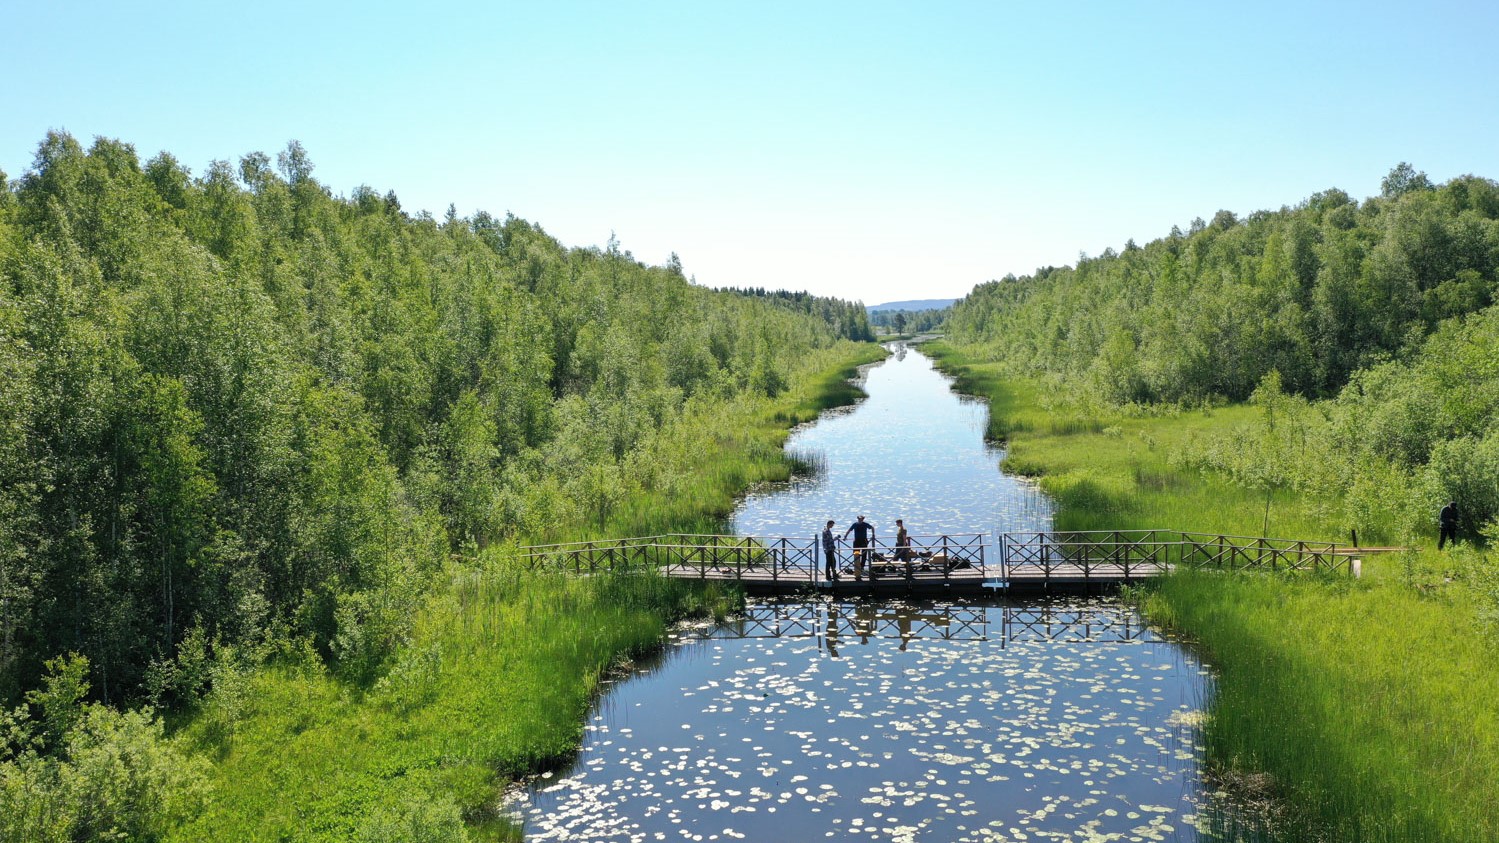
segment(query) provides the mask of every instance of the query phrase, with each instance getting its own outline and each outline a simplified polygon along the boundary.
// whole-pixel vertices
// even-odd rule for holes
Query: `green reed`
[[[1145,588],[1146,616],[1200,644],[1218,676],[1205,737],[1211,762],[1227,777],[1266,773],[1290,817],[1284,840],[1487,841],[1499,839],[1499,704],[1499,648],[1456,559],[1429,547],[1406,554],[1367,556],[1362,579],[1181,571]],[[1181,467],[1180,453],[1205,438],[1253,421],[1258,410],[1240,405],[1145,415],[1053,404],[1037,384],[1007,380],[998,365],[965,358],[957,350],[937,345],[938,360],[959,376],[959,388],[991,399],[990,434],[1007,442],[1006,469],[1036,477],[1057,502],[1056,527],[1068,530],[1154,528],[1251,535],[1280,537],[1350,542],[1336,515],[1339,501],[1328,496],[1244,488],[1215,473]]]
[[[513,550],[518,542],[491,546],[476,558],[452,562],[445,585],[428,597],[410,636],[379,679],[366,688],[332,678],[309,649],[290,648],[273,666],[250,675],[247,699],[228,742],[212,735],[205,717],[181,727],[178,739],[216,759],[214,796],[200,818],[177,831],[174,840],[515,840],[521,832],[497,807],[498,792],[508,781],[565,763],[581,742],[587,706],[614,671],[659,648],[670,622],[688,616],[724,616],[743,596],[717,586],[666,579],[647,572],[579,578],[526,570]],[[821,409],[859,396],[845,384],[856,366],[884,356],[877,346],[844,344],[807,359],[789,391],[772,400],[707,403],[649,440],[628,471],[633,494],[611,513],[604,529],[585,523],[551,525],[544,540],[720,531],[738,496],[752,483],[788,477],[792,467],[780,448],[790,425],[813,418]]]

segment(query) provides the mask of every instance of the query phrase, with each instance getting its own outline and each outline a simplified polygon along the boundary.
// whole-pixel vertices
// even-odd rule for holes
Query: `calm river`
[[[1110,600],[995,601],[808,600],[752,601],[742,619],[677,631],[662,656],[609,687],[591,713],[584,744],[571,768],[537,780],[513,801],[530,840],[627,841],[680,840],[1075,841],[1220,839],[1205,830],[1216,811],[1199,778],[1198,724],[1211,678],[1188,651],[1145,628],[1131,611]],[[794,432],[787,448],[814,457],[819,473],[749,495],[734,517],[739,534],[811,537],[828,517],[844,526],[860,513],[893,537],[892,519],[902,516],[913,534],[993,533],[1049,527],[1051,506],[1032,486],[998,471],[999,452],[983,443],[985,407],[957,395],[919,351],[903,349],[865,372],[868,399]]]

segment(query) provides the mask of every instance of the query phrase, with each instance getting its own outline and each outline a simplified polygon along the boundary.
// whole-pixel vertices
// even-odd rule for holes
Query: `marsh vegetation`
[[[138,839],[387,839],[480,830],[499,777],[560,753],[574,739],[591,684],[613,659],[657,638],[666,619],[722,599],[661,586],[515,580],[504,561],[510,542],[716,525],[744,485],[788,473],[779,445],[787,427],[850,395],[842,372],[876,355],[860,306],[806,295],[709,290],[690,282],[674,258],[650,267],[617,244],[567,249],[537,225],[514,217],[408,214],[394,194],[362,186],[342,197],[318,182],[303,147],[212,163],[196,176],[166,152],[142,163],[127,143],[53,133],[39,146],[33,167],[12,182],[0,175],[0,704],[0,835],[17,840],[88,838],[116,832]],[[488,649],[451,638],[479,627],[455,621],[474,613],[526,633]],[[422,716],[431,705],[505,712],[492,718]],[[542,623],[545,612],[570,613],[564,624]]]

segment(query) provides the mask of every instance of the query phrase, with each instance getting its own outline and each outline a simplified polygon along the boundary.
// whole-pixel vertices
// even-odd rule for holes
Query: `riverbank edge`
[[[1474,688],[1499,680],[1491,647],[1480,634],[1463,634],[1471,609],[1457,593],[1435,598],[1401,587],[1394,559],[1373,564],[1374,577],[1355,582],[1184,572],[1167,577],[1136,592],[1144,615],[1201,648],[1217,673],[1217,690],[1204,733],[1210,765],[1228,781],[1257,781],[1262,794],[1286,807],[1283,832],[1291,839],[1394,841],[1477,841],[1497,839],[1499,824],[1492,816],[1490,794],[1499,791],[1499,766],[1491,760],[1499,727],[1493,707]],[[1116,449],[1121,428],[1093,419],[1046,419],[1033,384],[1007,379],[993,361],[974,361],[952,347],[936,342],[923,348],[955,382],[954,389],[990,402],[989,437],[1007,443],[1006,469],[1035,477],[1056,500],[1059,528],[1081,529],[1155,527],[1233,532],[1244,516],[1235,514],[1234,490],[1212,477],[1183,475],[1159,464],[1132,467],[1132,477],[1101,477],[1125,464],[1083,466],[1093,443]],[[1211,513],[1193,507],[1183,512],[1190,523],[1167,523],[1178,498],[1195,494],[1212,502]],[[1174,420],[1153,418],[1136,432],[1152,452]],[[1277,502],[1307,510],[1291,520],[1315,525],[1316,502]],[[1129,490],[1110,492],[1112,479]]]
[[[606,680],[630,661],[660,651],[672,623],[691,616],[723,615],[743,601],[738,591],[650,577],[572,579],[523,573],[506,547],[495,547],[450,572],[450,584],[430,595],[412,636],[385,677],[370,688],[353,688],[328,676],[310,653],[290,654],[243,678],[230,712],[216,699],[176,728],[176,740],[214,762],[209,809],[173,834],[170,840],[521,840],[521,830],[499,807],[499,797],[511,781],[555,768],[575,755],[584,736],[584,717]],[[794,379],[790,390],[738,410],[742,428],[713,439],[717,450],[690,468],[695,473],[664,498],[651,525],[692,531],[727,518],[744,492],[757,483],[788,478],[797,465],[782,447],[791,430],[828,410],[860,401],[866,393],[850,379],[889,354],[880,344],[849,344],[825,352],[836,360]],[[610,528],[623,528],[644,510],[635,507],[610,520]]]

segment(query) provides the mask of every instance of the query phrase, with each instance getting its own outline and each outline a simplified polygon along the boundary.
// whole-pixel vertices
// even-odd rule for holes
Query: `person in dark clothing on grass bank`
[[[837,539],[831,531],[835,524],[834,520],[828,520],[821,537],[825,558],[825,578],[831,581],[838,579],[836,565],[836,545]]]
[[[843,533],[846,538],[851,531],[854,535],[852,544],[853,550],[853,561],[855,580],[862,580],[866,553],[876,529],[873,525],[865,521],[865,516],[859,515],[856,521]],[[871,566],[871,578],[873,578],[873,570]]]
[[[1441,550],[1448,541],[1457,542],[1458,508],[1456,500],[1450,502],[1440,511],[1439,518],[1440,533],[1438,549]]]

